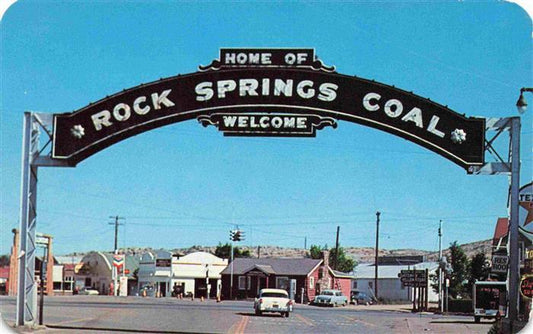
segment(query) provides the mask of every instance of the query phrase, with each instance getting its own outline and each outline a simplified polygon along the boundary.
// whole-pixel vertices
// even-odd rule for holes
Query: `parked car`
[[[94,288],[90,287],[83,287],[83,288],[79,290],[78,294],[81,295],[99,295],[99,291]]]
[[[340,290],[325,290],[315,297],[312,304],[317,305],[322,305],[331,306],[335,307],[340,305],[345,306],[348,304],[348,300],[346,296],[344,296]]]
[[[289,317],[289,313],[293,311],[293,301],[289,297],[287,291],[280,289],[261,289],[259,293],[254,302],[254,309],[256,315],[262,315],[263,312],[279,312],[282,316]]]
[[[373,303],[373,299],[365,293],[356,290],[352,290],[354,291],[351,291],[351,299],[350,303],[352,304],[359,305],[370,305]]]

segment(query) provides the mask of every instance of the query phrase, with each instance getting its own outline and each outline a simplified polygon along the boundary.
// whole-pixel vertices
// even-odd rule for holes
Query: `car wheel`
[[[285,316],[287,319],[289,317],[289,313],[291,312],[287,312],[286,311]]]
[[[347,303],[346,300],[342,305],[344,308],[347,304]]]
[[[480,323],[480,317],[476,316],[474,317],[475,323]]]
[[[258,308],[257,310],[256,308],[255,313],[257,316],[261,316],[262,313],[261,312]]]

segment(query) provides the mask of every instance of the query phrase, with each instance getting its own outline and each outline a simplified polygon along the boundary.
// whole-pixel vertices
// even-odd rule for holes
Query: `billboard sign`
[[[340,120],[372,127],[404,138],[443,156],[466,169],[484,164],[485,119],[466,117],[430,100],[385,84],[335,72],[334,67],[325,66],[312,49],[221,49],[219,59],[193,73],[171,77],[125,90],[70,113],[54,114],[52,158],[62,160],[74,165],[95,153],[125,139],[146,131],[169,124],[195,119],[204,125],[214,125],[226,135],[312,137],[316,130],[328,126],[335,127]]]

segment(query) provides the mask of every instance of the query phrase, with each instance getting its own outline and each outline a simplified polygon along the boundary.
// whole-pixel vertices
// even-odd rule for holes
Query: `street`
[[[421,314],[413,314],[408,311],[408,305],[391,305],[351,306],[335,308],[327,308],[297,304],[289,318],[284,318],[277,314],[254,315],[252,301],[225,301],[218,303],[212,300],[202,302],[198,300],[179,300],[168,298],[116,297],[107,296],[56,296],[45,298],[44,309],[44,324],[47,326],[34,332],[41,333],[115,333],[119,332],[140,333],[427,333],[487,333],[492,325],[492,321],[483,320],[477,325],[470,316],[444,316],[427,313]],[[15,321],[15,298],[2,296],[0,309],[3,320],[12,326]]]

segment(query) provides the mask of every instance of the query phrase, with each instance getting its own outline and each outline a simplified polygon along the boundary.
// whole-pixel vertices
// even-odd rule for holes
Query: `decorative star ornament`
[[[451,134],[451,139],[453,143],[457,144],[461,144],[466,141],[466,132],[462,129],[455,129]]]
[[[533,221],[533,202],[529,201],[522,201],[518,204],[522,207],[527,210],[528,213],[524,222],[523,226],[525,226]]]
[[[71,129],[70,131],[73,137],[78,138],[76,139],[80,139],[85,135],[85,131],[84,128],[80,125],[74,125]]]

